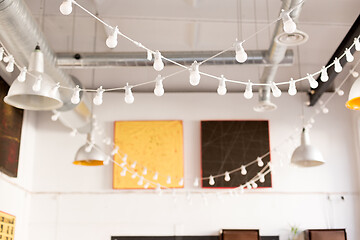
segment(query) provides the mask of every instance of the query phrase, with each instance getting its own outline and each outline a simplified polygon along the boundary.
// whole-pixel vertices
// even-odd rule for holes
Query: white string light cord
[[[220,177],[224,177],[230,181],[230,174],[241,170],[244,176],[246,173],[246,167],[247,167],[253,164],[258,163],[259,166],[263,166],[262,159],[269,154],[269,152],[252,161],[247,164],[240,167],[224,173],[212,176],[201,178],[201,180],[209,180],[210,185],[215,185],[214,179]],[[0,59],[8,63],[6,70],[10,72],[14,70],[14,64],[21,69],[12,56],[8,53],[4,47],[0,47]],[[340,88],[352,73],[349,73],[345,79],[340,85],[335,93],[333,93],[329,99],[323,104],[322,103],[321,109],[324,114],[328,112],[326,105],[332,98],[336,93],[342,96],[343,92]],[[244,185],[248,187],[248,183],[260,180],[260,176],[256,176],[248,182],[243,185],[239,186],[240,190]],[[356,40],[359,40],[359,38],[355,38],[354,43],[350,46],[352,47],[355,45],[356,50],[360,50],[360,48],[357,44]],[[311,117],[306,125],[311,127],[311,124],[314,123],[313,117]],[[22,70],[19,76],[18,75],[18,80],[22,79],[25,75]],[[59,113],[55,113],[52,117],[53,120],[55,120],[59,117]],[[198,179],[195,179],[194,184],[195,186],[198,185]],[[117,148],[116,152],[121,157],[125,158],[125,155],[121,156]],[[180,179],[179,184],[182,185],[183,183],[183,179]],[[314,115],[319,114],[321,111],[317,110]],[[130,170],[129,172],[134,175],[136,172]],[[359,61],[352,70],[353,73],[354,70],[359,63]],[[134,160],[130,166],[137,162]],[[147,180],[150,183],[154,184],[154,182]],[[169,75],[169,77],[174,75],[175,73]],[[160,187],[166,188],[166,186],[162,186]],[[159,173],[155,172],[156,176]],[[186,71],[182,70],[178,72]],[[346,59],[353,61],[351,59]],[[72,133],[74,134],[74,129]],[[95,96],[94,102],[96,98]],[[124,166],[123,164],[120,166]],[[343,57],[344,55],[340,56]]]

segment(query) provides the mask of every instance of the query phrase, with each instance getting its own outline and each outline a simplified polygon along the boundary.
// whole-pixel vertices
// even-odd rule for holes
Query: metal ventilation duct
[[[275,28],[273,35],[272,41],[269,48],[267,55],[267,61],[271,63],[271,66],[265,66],[263,73],[260,79],[260,83],[269,83],[274,81],[279,64],[283,59],[287,50],[287,46],[279,43],[275,41],[277,36],[283,33],[282,25],[282,21],[278,21]],[[267,111],[276,109],[275,105],[271,103],[275,107],[263,108],[264,103],[270,103],[270,86],[261,86],[259,89],[259,105],[254,107],[254,111]],[[299,6],[292,11],[290,15],[295,22],[298,18],[302,8],[302,4],[303,0],[283,0],[281,9],[288,10],[296,6]]]
[[[154,61],[148,61],[143,52],[130,52],[128,53],[76,53],[78,54],[70,53],[57,53],[57,66],[61,68],[84,68],[130,66],[152,66]],[[172,60],[185,65],[191,65],[194,61],[201,62],[218,53],[218,51],[199,51],[195,52],[162,52],[163,55]],[[258,64],[268,66],[273,64],[266,59],[267,50],[247,50],[248,58],[244,64]],[[204,65],[226,65],[239,64],[235,59],[234,52],[227,52],[204,63]],[[278,65],[293,65],[293,50],[287,50]],[[163,61],[167,65],[173,64],[167,61]]]
[[[50,48],[42,32],[30,12],[30,11],[23,0],[0,0],[0,39],[15,58],[18,63],[23,66],[28,66],[29,58],[36,45],[39,44],[44,54],[45,64],[45,73],[52,77],[55,82],[60,82],[61,85],[69,87],[74,87],[78,82],[75,83],[73,78],[66,74],[55,66],[56,60],[56,56]],[[60,118],[66,126],[71,122],[71,127],[77,128],[81,132],[87,132],[89,128],[89,122],[90,112],[86,102],[82,101],[79,105],[75,106],[70,101],[72,92],[67,90],[60,90],[61,98],[65,105],[58,111],[64,112]]]

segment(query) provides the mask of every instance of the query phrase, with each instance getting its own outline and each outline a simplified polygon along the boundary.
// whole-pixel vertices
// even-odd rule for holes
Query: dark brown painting
[[[0,100],[1,98],[0,107],[0,170],[6,174],[12,177],[17,177],[18,167],[19,152],[21,133],[23,117],[23,110],[18,109],[6,104],[3,100],[7,93],[9,89],[8,84],[0,77]]]
[[[222,174],[226,171],[230,171],[244,165],[269,152],[270,147],[269,140],[269,132],[268,121],[201,121],[201,128],[202,168],[202,177],[208,177],[212,175]],[[255,163],[246,168],[247,174],[243,175],[239,172],[231,173],[231,180],[227,182],[221,177],[215,179],[215,185],[210,185],[208,180],[202,181],[202,186],[208,188],[233,188],[244,184],[255,176],[262,168]],[[259,187],[271,187],[271,174],[266,174],[264,183],[257,182]],[[263,158],[264,166],[270,161],[270,154]]]

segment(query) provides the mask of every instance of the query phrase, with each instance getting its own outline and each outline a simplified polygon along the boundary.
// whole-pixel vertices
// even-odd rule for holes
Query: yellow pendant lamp
[[[360,110],[360,76],[353,84],[350,90],[348,100],[346,103],[346,107],[353,110]]]

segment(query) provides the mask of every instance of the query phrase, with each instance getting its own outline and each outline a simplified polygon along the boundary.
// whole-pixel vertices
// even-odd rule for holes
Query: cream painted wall
[[[313,142],[322,152],[327,162],[324,166],[306,169],[290,166],[287,157],[299,142],[296,138],[294,143],[279,144],[288,137],[295,128],[301,128],[302,101],[306,96],[299,94],[293,98],[284,93],[280,99],[273,99],[280,109],[274,112],[261,114],[253,111],[252,106],[256,104],[256,96],[251,100],[245,100],[241,94],[229,94],[220,97],[214,93],[166,93],[162,98],[156,97],[152,94],[135,94],[135,102],[132,106],[124,104],[122,94],[104,94],[104,104],[100,107],[95,107],[95,113],[105,131],[105,135],[112,136],[114,120],[142,120],[181,119],[184,124],[184,134],[185,188],[176,193],[176,202],[171,192],[158,196],[150,190],[138,191],[112,191],[112,165],[92,168],[75,166],[71,164],[76,151],[85,141],[83,135],[72,138],[68,135],[70,131],[59,123],[50,121],[50,113],[37,113],[34,154],[31,208],[28,239],[32,240],[87,239],[110,239],[110,235],[217,235],[221,228],[259,228],[262,235],[280,235],[282,240],[286,240],[290,225],[298,225],[301,229],[312,228],[347,228],[349,240],[355,239],[360,233],[357,227],[360,223],[358,214],[359,204],[358,188],[355,145],[352,140],[354,134],[350,112],[344,108],[345,97],[338,97],[329,105],[330,113],[318,115],[310,134]],[[269,119],[271,147],[277,146],[277,153],[273,153],[271,157],[274,164],[273,189],[260,189],[249,191],[237,197],[231,197],[227,192],[196,189],[192,186],[193,179],[200,174],[200,120],[213,119]],[[305,117],[311,116],[315,109],[305,109]],[[187,198],[187,191],[197,191],[191,195],[191,203]],[[203,200],[203,195],[207,197],[208,205]],[[219,198],[215,192],[221,193]],[[346,197],[343,202],[341,196]]]

